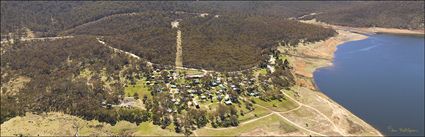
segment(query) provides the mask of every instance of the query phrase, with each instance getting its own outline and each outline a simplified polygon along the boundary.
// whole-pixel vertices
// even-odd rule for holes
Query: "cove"
[[[407,36],[384,34],[370,35],[367,39],[356,41],[348,42],[338,46],[332,66],[317,69],[314,73],[314,80],[319,90],[343,106],[362,119],[376,128],[386,136],[424,136],[424,37]]]

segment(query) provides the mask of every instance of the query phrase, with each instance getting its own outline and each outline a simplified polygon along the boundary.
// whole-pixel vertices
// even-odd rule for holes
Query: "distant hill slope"
[[[411,29],[424,28],[424,1],[380,1],[378,2],[369,2],[365,4],[360,4],[357,6],[349,7],[341,9],[331,10],[325,12],[311,17],[328,23],[340,25],[360,27],[374,27],[372,26],[381,27],[396,28]]]
[[[317,13],[323,13],[315,16],[321,20],[331,23],[354,26],[373,26],[386,27],[409,28],[423,28],[424,18],[424,1],[392,1],[388,2],[384,1],[360,2],[342,1],[327,1],[313,2],[303,1],[299,2],[289,1],[262,2],[258,1],[250,2],[213,2],[209,1],[199,2],[160,2],[146,1],[142,2],[134,1],[129,2],[107,1],[81,1],[75,2],[59,1],[51,1],[47,2],[33,1],[20,2],[14,1],[1,1],[1,34],[3,35],[9,32],[13,32],[22,27],[27,27],[34,31],[39,32],[44,35],[55,35],[59,32],[112,14],[137,12],[152,11],[175,11],[198,12],[206,12],[216,14],[231,14],[243,16],[264,16],[283,17],[288,18],[293,17],[297,17],[314,12]]]

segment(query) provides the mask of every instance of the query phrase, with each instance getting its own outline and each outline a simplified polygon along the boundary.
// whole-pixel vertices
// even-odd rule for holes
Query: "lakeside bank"
[[[333,66],[320,68],[314,72],[313,78],[315,83],[322,92],[355,114],[375,127],[385,135],[392,136],[423,136],[423,121],[424,71],[424,37],[418,37],[402,35],[386,34],[377,34],[375,35],[370,35],[367,39],[345,43],[338,47],[333,62]],[[410,130],[404,132],[403,128]]]
[[[292,61],[295,72],[297,76],[297,85],[306,89],[302,90],[298,90],[300,94],[306,93],[310,91],[319,99],[324,98],[334,105],[337,106],[335,111],[345,112],[348,116],[346,120],[355,119],[364,127],[368,129],[372,132],[376,133],[375,135],[383,136],[378,130],[355,115],[331,99],[326,95],[321,92],[316,85],[313,79],[313,74],[315,70],[324,67],[328,67],[334,65],[332,64],[337,46],[342,45],[346,42],[361,40],[368,38],[369,35],[385,33],[386,34],[400,35],[417,36],[423,37],[424,35],[423,30],[409,30],[390,28],[358,28],[342,26],[332,25],[321,22],[318,22],[314,20],[310,20],[306,21],[301,21],[301,22],[318,25],[335,29],[339,34],[336,36],[320,42],[304,44],[300,44],[294,48],[287,50],[284,48],[280,48],[282,52],[289,56],[290,62]],[[315,98],[314,96],[309,98]],[[341,126],[344,127],[343,123]],[[349,134],[352,135],[357,135],[355,134]],[[321,105],[316,105],[319,107]]]
[[[290,62],[292,62],[296,77],[296,82],[299,87],[295,90],[299,100],[316,108],[321,111],[331,119],[340,130],[350,136],[383,136],[381,132],[346,109],[321,92],[317,88],[313,79],[313,74],[316,69],[332,65],[332,63],[337,46],[341,45],[346,42],[366,39],[368,36],[342,29],[337,29],[338,35],[327,40],[314,43],[305,44],[301,44],[294,48],[287,49],[283,47],[279,48],[281,52],[287,55]]]

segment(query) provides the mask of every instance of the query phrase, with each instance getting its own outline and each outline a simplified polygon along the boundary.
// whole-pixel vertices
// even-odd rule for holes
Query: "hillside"
[[[148,1],[140,2],[134,1],[130,2],[104,1],[92,2],[94,1],[68,2],[46,2],[28,1],[24,2],[8,1],[1,1],[1,34],[3,35],[9,32],[15,32],[18,28],[27,27],[34,31],[39,35],[56,35],[61,31],[66,30],[85,23],[96,20],[109,15],[124,13],[152,11],[184,11],[190,13],[195,13],[204,12],[221,15],[225,14],[227,15],[231,14],[243,16],[261,16],[282,17],[286,18],[297,17],[312,13],[318,13],[317,18],[330,23],[358,26],[398,27],[403,28],[423,28],[423,23],[424,1],[396,1],[384,2],[380,1],[370,2],[331,1],[325,2],[311,2],[305,1],[297,2],[293,1],[271,2],[214,2],[210,1],[192,2],[158,2]],[[352,20],[358,17],[362,19]]]
[[[358,39],[363,36],[343,27],[371,27],[375,26],[393,28],[423,29],[423,2],[307,2],[280,1],[274,2],[243,2],[183,1],[179,2],[133,1],[50,1],[46,2],[36,1],[1,1],[1,44],[0,48],[1,62],[1,110],[0,121],[2,128],[1,135],[73,135],[77,132],[81,135],[228,135],[262,135],[359,136],[380,135],[380,132],[315,89],[312,80],[312,71],[332,59],[331,54],[339,43]],[[301,20],[321,21],[330,25],[320,25]],[[74,131],[76,125],[83,128],[79,131]],[[337,27],[329,24],[342,25]]]
[[[342,9],[332,10],[310,17],[311,18],[317,18],[318,20],[326,22],[332,24],[348,26],[359,27],[381,27],[392,28],[413,29],[417,29],[424,28],[424,1],[389,1],[387,2],[371,2],[357,6]]]
[[[114,123],[110,118],[115,116],[108,115],[116,111],[106,109],[101,106],[102,102],[111,103],[118,103],[124,93],[124,86],[127,82],[127,79],[134,78],[133,73],[140,69],[139,65],[144,63],[137,60],[133,60],[122,54],[118,54],[98,43],[94,37],[76,37],[74,38],[51,41],[21,42],[13,44],[13,48],[1,55],[1,81],[2,85],[1,92],[1,115],[0,120],[3,122],[17,115],[22,115],[26,112],[34,112],[39,113],[51,111],[58,111],[75,115],[82,116],[86,119],[96,119],[102,121],[108,121]]]

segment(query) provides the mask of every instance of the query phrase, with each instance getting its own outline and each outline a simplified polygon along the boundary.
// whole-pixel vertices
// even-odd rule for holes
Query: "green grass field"
[[[267,73],[267,69],[263,68],[261,69],[259,69],[255,70],[254,74],[258,74],[257,73],[260,75],[266,75]]]
[[[279,59],[282,59],[283,62],[286,58],[287,60],[287,55],[281,54],[279,54]],[[288,61],[289,61],[289,60],[288,59]]]
[[[252,99],[259,105],[266,107],[275,111],[283,112],[286,111],[299,107],[297,103],[289,99],[286,99],[282,101],[275,100],[269,101],[267,102],[262,100],[258,98],[250,98]]]
[[[204,128],[197,130],[196,131],[197,135],[200,136],[237,136],[243,134],[241,133],[246,133],[260,128],[266,132],[279,131],[288,133],[289,132],[293,132],[299,130],[294,127],[278,116],[276,115],[272,115],[262,119],[249,123],[242,125],[237,126],[239,127],[233,128],[229,128],[220,130],[214,129],[208,129]]]
[[[186,69],[177,69],[176,73],[177,72],[184,73],[184,72],[189,75],[197,75],[205,73],[204,72],[200,70]]]
[[[151,95],[148,89],[148,88],[145,83],[146,83],[145,79],[140,79],[138,80],[137,80],[135,85],[128,85],[128,86],[124,88],[125,95],[129,97],[131,97],[135,94],[133,93],[138,93],[140,98],[141,98],[145,95],[147,95],[149,98]]]
[[[244,106],[243,104],[241,108],[237,108],[240,110],[241,109],[245,112],[244,116],[239,116],[238,119],[241,123],[242,122],[247,121],[252,119],[266,115],[271,113],[270,111],[264,108],[260,107],[255,107],[254,105],[255,109],[252,111],[250,111],[245,108],[245,104]]]
[[[183,134],[179,134],[175,132],[172,128],[174,127],[171,125],[164,129],[163,129],[159,126],[154,125],[150,122],[144,122],[140,124],[136,132],[132,134],[135,136],[183,136]]]

